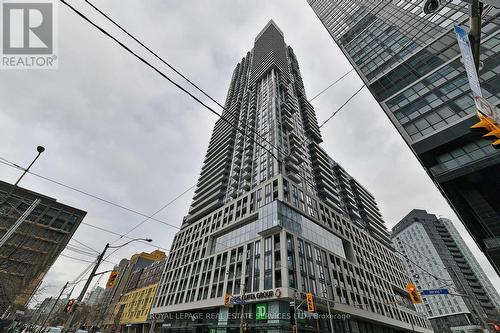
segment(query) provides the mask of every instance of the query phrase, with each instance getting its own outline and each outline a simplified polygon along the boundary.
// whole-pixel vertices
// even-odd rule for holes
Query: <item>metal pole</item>
[[[96,275],[96,272],[104,256],[104,255],[110,246],[110,245],[111,244],[107,243],[104,249],[99,256],[98,255],[97,261],[84,286],[80,294],[76,300],[75,306],[64,326],[64,331],[67,331],[71,329],[71,326],[73,321],[79,304],[82,300],[86,293],[88,288],[89,287],[93,277]]]
[[[240,298],[241,298],[242,303],[241,306],[240,325],[240,333],[243,333],[244,315],[244,308],[245,306],[243,296],[245,295],[246,291],[246,284],[244,283],[242,287],[243,287],[243,292]],[[244,278],[243,281],[245,281]]]
[[[480,56],[481,34],[481,23],[482,19],[483,3],[477,0],[473,0],[469,7],[469,23],[470,27],[469,34],[469,38],[471,45],[472,52],[476,69],[476,71],[479,71],[480,61]]]
[[[45,319],[40,326],[43,328],[46,323],[50,318],[50,315],[51,317],[53,311],[61,297],[64,291],[67,287],[69,283],[70,282],[66,282],[66,283],[63,287],[56,300]]]
[[[330,327],[331,333],[334,333],[333,322],[333,321],[330,308],[329,300],[327,296],[328,296],[326,290],[323,291],[325,299],[327,303],[328,313],[329,317]]]
[[[29,170],[39,157],[41,154],[46,149],[42,146],[38,146],[37,149],[38,153],[34,160],[33,160],[29,166],[25,169],[24,170],[22,174],[17,180],[14,184],[11,189],[7,194],[5,198],[1,201],[0,206],[1,207],[10,197],[14,191],[17,187],[18,184]]]
[[[36,199],[17,220],[10,228],[2,237],[0,240],[0,247],[2,247],[13,234],[26,219],[29,215],[34,209],[41,201],[40,199]]]
[[[298,291],[294,291],[294,313],[295,319],[294,317],[295,327],[295,333],[299,333],[298,324],[298,320],[297,309],[298,309],[297,305],[296,292]]]

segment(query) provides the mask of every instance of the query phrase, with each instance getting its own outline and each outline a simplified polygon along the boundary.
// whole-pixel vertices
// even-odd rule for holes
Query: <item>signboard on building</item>
[[[261,304],[256,304],[256,320],[267,320],[267,303],[259,303]]]

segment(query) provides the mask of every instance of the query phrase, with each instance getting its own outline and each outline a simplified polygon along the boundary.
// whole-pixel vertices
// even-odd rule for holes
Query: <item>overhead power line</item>
[[[168,202],[152,214],[133,227],[114,241],[111,243],[115,243],[115,242],[129,234],[140,226],[146,222],[150,220],[156,215],[169,206],[179,199],[184,195],[194,188],[197,184],[194,184],[183,192]]]
[[[132,50],[122,42],[112,35],[106,30],[100,26],[95,23],[85,15],[64,0],[60,0],[61,2],[86,21],[97,29],[124,49],[135,57],[172,84],[180,90],[186,94],[209,111],[217,116],[226,123],[266,151],[274,158],[279,161],[280,159],[273,154],[270,150],[261,143],[256,141],[254,138],[246,133],[237,126],[227,119],[222,115],[206,104],[168,76],[144,58]]]
[[[64,257],[78,261],[84,262],[91,263],[91,264],[95,262],[96,261],[92,261],[84,259],[74,257],[67,255],[63,253],[58,254],[63,257]],[[117,265],[116,263],[106,260],[102,260],[112,264]]]
[[[229,114],[233,119],[237,120],[235,113],[230,111],[195,83],[183,74],[177,69],[160,56],[149,47],[142,42],[108,15],[88,0],[85,0],[88,5],[89,5],[96,11],[103,16],[128,36],[131,38],[164,64],[185,80],[192,86]],[[276,150],[281,153],[281,149],[274,145],[274,144],[257,132],[254,133],[262,140]],[[251,129],[249,125],[245,125],[246,129]]]
[[[97,254],[99,254],[99,251],[89,246],[81,241],[80,241],[73,237],[71,240],[76,242],[85,247],[88,249],[92,250],[93,251]]]
[[[157,219],[153,217],[149,218],[149,216],[136,210],[117,203],[111,201],[77,188],[63,183],[55,180],[30,171],[27,172],[32,175],[71,190],[92,198],[127,211],[150,219],[163,224],[179,230],[179,227],[164,221]],[[1,163],[20,170],[25,170],[24,168],[12,162],[2,158],[4,160],[0,162]],[[4,161],[8,161],[8,163],[4,162]]]
[[[349,74],[354,71],[354,68],[351,68],[350,70],[337,79],[332,83],[309,100],[310,103],[325,92],[348,75]]]
[[[81,222],[81,225],[85,225],[95,229],[100,230],[107,233],[116,235],[117,236],[121,236],[123,235],[119,233],[102,227],[96,226],[92,224],[85,222]],[[156,245],[152,243],[143,241],[137,241],[143,244],[148,245],[152,247],[160,249],[168,252],[169,250],[162,247],[163,246]],[[127,236],[122,237],[130,240],[134,239],[134,238]]]
[[[335,110],[333,114],[320,125],[319,128],[323,127],[326,123],[332,119],[337,113],[353,99],[365,86],[365,84],[363,84],[357,91],[348,98],[346,102],[343,103],[340,107]]]

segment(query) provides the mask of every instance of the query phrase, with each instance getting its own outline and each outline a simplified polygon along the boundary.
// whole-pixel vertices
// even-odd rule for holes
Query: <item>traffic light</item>
[[[65,307],[64,308],[64,312],[68,313],[72,312],[74,304],[75,304],[76,300],[77,299],[69,299]]]
[[[470,127],[472,128],[470,129],[479,130],[487,133],[483,135],[483,138],[493,140],[492,145],[495,149],[500,149],[500,126],[492,118],[482,114],[482,113],[478,112],[477,115],[480,121]]]
[[[231,307],[232,305],[232,296],[230,294],[226,293],[224,295],[224,307]]]
[[[243,322],[242,326],[242,330],[245,332],[249,331],[248,330],[248,322],[244,321],[246,322]]]
[[[118,276],[118,271],[112,271],[110,275],[106,284],[106,288],[110,288],[113,287]]]
[[[410,298],[413,304],[418,304],[422,303],[422,300],[418,291],[416,287],[413,283],[408,283],[406,287],[407,290],[410,296]]]
[[[314,312],[315,312],[315,306],[314,302],[313,295],[312,293],[306,293],[307,311],[311,313]]]
[[[494,331],[496,332],[500,332],[500,325],[498,324],[494,324],[493,327]]]

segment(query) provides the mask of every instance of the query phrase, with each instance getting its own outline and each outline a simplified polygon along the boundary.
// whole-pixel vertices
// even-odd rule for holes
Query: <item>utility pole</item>
[[[96,273],[97,270],[100,264],[103,260],[104,256],[106,252],[109,248],[120,248],[132,242],[137,241],[144,241],[151,242],[151,239],[137,238],[129,241],[121,245],[117,246],[111,246],[108,242],[103,250],[99,255],[97,259],[96,263],[93,268],[92,271],[86,281],[86,282],[75,303],[74,308],[71,312],[70,315],[65,324],[63,330],[67,332],[71,330],[71,327],[74,320],[75,314],[89,287],[93,277],[103,273]]]
[[[240,333],[243,333],[244,331],[243,327],[244,323],[244,312],[245,302],[243,297],[246,293],[246,286],[245,281],[244,283],[242,287],[243,287],[243,292],[241,296],[240,295],[241,303],[241,308],[240,325]],[[244,279],[242,280],[244,281],[246,280]]]
[[[96,275],[96,272],[99,266],[103,259],[104,255],[110,246],[110,245],[111,244],[107,243],[104,249],[101,253],[97,258],[96,264],[94,266],[89,276],[86,281],[86,282],[77,299],[76,300],[75,306],[66,322],[64,326],[64,330],[71,330],[71,326],[75,316],[76,310],[77,312],[78,307],[89,287],[93,277]]]
[[[66,283],[61,290],[55,302],[51,308],[48,314],[45,319],[40,326],[41,326],[42,329],[46,323],[50,318],[54,309],[55,308],[63,293],[69,284],[69,282],[66,282]]]

